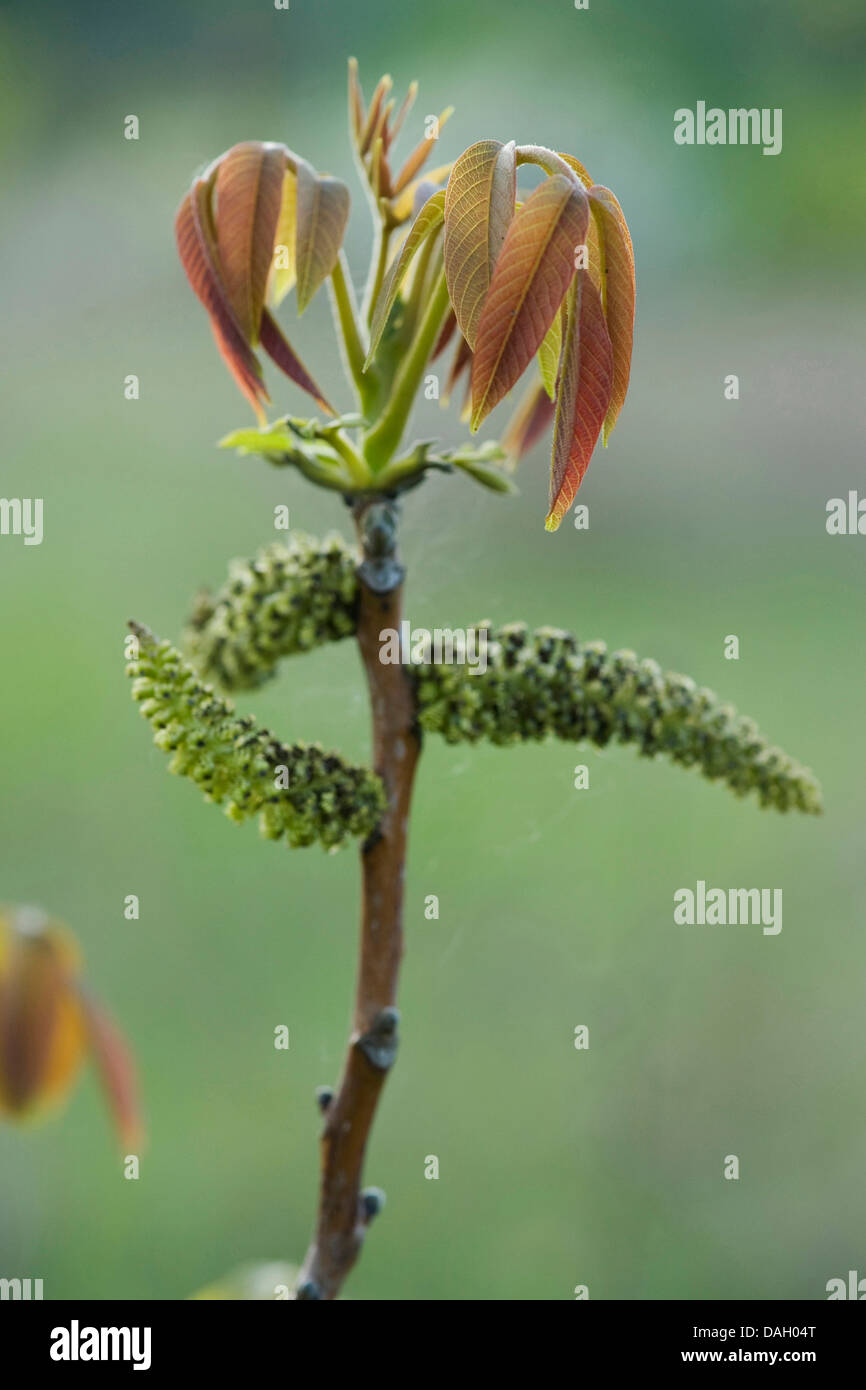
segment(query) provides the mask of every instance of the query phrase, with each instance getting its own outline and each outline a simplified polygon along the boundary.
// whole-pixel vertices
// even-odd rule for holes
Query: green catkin
[[[217,594],[200,596],[184,637],[184,649],[196,671],[228,690],[256,688],[273,676],[280,659],[353,634],[357,627],[358,586],[356,553],[336,533],[320,542],[295,532],[288,545],[274,543],[260,551],[254,560],[236,560],[231,563],[227,582]]]
[[[423,729],[440,734],[449,742],[489,740],[498,745],[553,736],[572,741],[586,740],[603,747],[612,741],[635,744],[642,756],[666,755],[681,765],[698,767],[706,778],[725,781],[738,797],[755,792],[762,806],[819,814],[822,809],[821,789],[813,774],[763,738],[754,723],[685,676],[663,672],[653,660],[641,660],[629,650],[609,652],[603,642],[580,643],[569,633],[548,627],[531,632],[521,623],[494,629],[480,623],[487,636],[487,670],[471,674],[467,665],[441,664],[410,668],[417,692],[419,723]]]
[[[209,801],[224,805],[226,815],[237,822],[258,814],[262,836],[271,840],[285,838],[292,847],[319,842],[328,849],[340,846],[349,836],[369,836],[385,810],[385,793],[380,779],[368,769],[347,764],[338,754],[324,752],[318,745],[282,744],[249,716],[237,717],[232,703],[217,696],[211,687],[200,682],[176,649],[136,626],[140,655],[126,666],[135,700],[155,731],[154,742],[171,756],[170,771],[193,779]],[[288,769],[288,787],[276,785],[280,768]]]

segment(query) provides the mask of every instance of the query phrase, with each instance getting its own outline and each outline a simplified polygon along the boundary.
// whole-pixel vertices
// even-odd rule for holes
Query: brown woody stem
[[[321,1142],[321,1184],[316,1231],[300,1273],[297,1299],[334,1299],[358,1256],[370,1220],[378,1208],[377,1200],[361,1191],[365,1151],[382,1088],[397,1052],[397,984],[403,945],[402,918],[404,874],[408,820],[414,774],[420,748],[412,691],[402,666],[380,661],[382,629],[399,629],[402,604],[402,569],[396,558],[396,504],[379,498],[356,503],[354,513],[363,552],[358,630],[358,640],[371,698],[374,768],[385,784],[389,804],[381,823],[361,849],[362,899],[360,954],[352,1032],[339,1088],[332,1099],[325,1095],[325,1119]]]

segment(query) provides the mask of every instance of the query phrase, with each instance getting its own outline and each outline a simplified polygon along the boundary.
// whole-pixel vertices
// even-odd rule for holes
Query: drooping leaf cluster
[[[593,181],[577,158],[538,146],[484,139],[471,146],[456,160],[422,174],[451,109],[446,110],[399,168],[392,168],[395,140],[414,98],[415,84],[398,110],[390,96],[390,78],[383,78],[366,107],[354,63],[350,63],[349,106],[353,147],[379,223],[378,258],[371,266],[368,326],[358,320],[340,253],[349,212],[349,192],[340,181],[317,173],[307,161],[283,145],[248,141],[227,151],[195,180],[176,217],[178,247],[187,276],[209,314],[217,343],[237,382],[257,412],[263,431],[258,452],[290,456],[315,483],[360,491],[391,488],[388,465],[398,447],[425,366],[457,338],[444,392],[446,398],[465,375],[469,384],[465,413],[473,433],[536,362],[536,375],[504,438],[514,462],[554,424],[547,527],[556,530],[581,483],[600,435],[606,444],[625,400],[630,371],[635,301],[634,257],[627,224],[614,193]],[[274,311],[293,286],[300,314],[327,279],[333,279],[339,329],[362,409],[357,442],[350,442],[341,418],[328,438],[320,428],[303,447],[287,433],[283,452],[275,449],[272,430],[264,429],[263,403],[269,399],[256,349],[261,346],[281,370],[332,416],[333,409],[277,324]],[[545,178],[524,197],[518,189],[518,170],[526,164],[542,169]],[[256,440],[244,437],[243,448],[256,449]]]
[[[125,1040],[107,1012],[84,982],[81,950],[69,929],[37,908],[0,906],[0,1118],[22,1121],[43,1114],[60,1102],[73,1087],[88,1057],[94,1061],[120,1142],[127,1148],[137,1147],[143,1135],[135,1068]]]

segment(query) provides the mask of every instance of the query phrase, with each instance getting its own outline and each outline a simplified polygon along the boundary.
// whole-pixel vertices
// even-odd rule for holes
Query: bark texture
[[[354,509],[363,554],[357,639],[370,693],[374,768],[384,783],[388,800],[385,815],[361,850],[362,896],[359,964],[351,1037],[337,1093],[322,1098],[325,1117],[321,1145],[321,1183],[316,1230],[302,1269],[296,1295],[298,1299],[334,1299],[357,1258],[369,1223],[382,1204],[377,1190],[362,1191],[363,1166],[369,1135],[385,1080],[396,1057],[398,1040],[397,985],[403,946],[403,894],[408,821],[414,774],[420,749],[413,690],[402,666],[380,662],[381,632],[389,628],[399,631],[402,608],[402,570],[396,558],[396,505],[379,499]]]

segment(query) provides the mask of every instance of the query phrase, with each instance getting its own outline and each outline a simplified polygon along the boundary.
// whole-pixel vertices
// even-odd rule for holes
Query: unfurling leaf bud
[[[338,535],[327,536],[322,543],[295,532],[288,546],[276,542],[259,552],[253,561],[236,560],[231,563],[228,581],[216,595],[200,597],[185,636],[185,650],[197,672],[229,690],[257,687],[275,674],[278,659],[354,634],[357,626],[358,579],[356,573],[357,555]]]
[[[385,793],[380,779],[368,769],[347,764],[337,753],[325,753],[319,745],[283,744],[248,716],[238,718],[231,703],[216,696],[211,686],[202,683],[170,643],[159,640],[139,625],[131,625],[139,639],[139,657],[126,668],[133,680],[132,695],[155,730],[154,742],[171,756],[169,771],[192,778],[209,800],[224,805],[226,815],[237,822],[258,814],[264,838],[285,839],[294,847],[319,842],[328,849],[341,845],[348,836],[368,836],[385,810]]]
[[[141,1139],[135,1075],[127,1050],[116,1028],[80,982],[81,956],[75,939],[64,925],[49,919],[36,908],[0,908],[0,1115],[17,1120],[40,1114],[67,1096],[89,1054],[96,1062],[121,1141],[129,1148]]]
[[[778,749],[770,747],[753,723],[687,677],[663,672],[654,660],[639,660],[632,651],[609,652],[603,642],[580,643],[569,633],[548,627],[531,632],[521,623],[491,630],[485,624],[487,668],[481,673],[465,666],[441,664],[410,668],[416,687],[421,728],[442,734],[448,742],[488,740],[499,745],[554,736],[571,741],[587,740],[603,747],[610,742],[635,743],[643,756],[664,754],[683,766],[696,766],[708,778],[724,780],[738,797],[755,791],[762,806],[819,814],[822,809],[821,789],[813,774]]]

